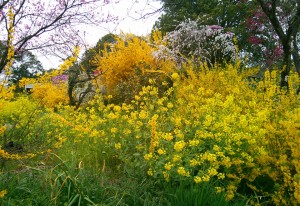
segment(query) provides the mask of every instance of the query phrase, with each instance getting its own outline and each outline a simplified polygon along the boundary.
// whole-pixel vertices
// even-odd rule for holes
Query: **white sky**
[[[116,24],[108,23],[102,25],[98,28],[92,27],[81,27],[80,30],[85,32],[85,38],[86,44],[90,47],[94,46],[100,38],[109,33],[113,33],[118,34],[122,31],[126,33],[132,33],[138,35],[146,35],[150,33],[153,26],[155,22],[159,17],[162,14],[158,12],[152,15],[148,15],[144,18],[141,19],[142,16],[149,14],[161,8],[161,4],[159,0],[120,0],[120,2],[116,4],[109,4],[107,13],[108,12],[119,17],[120,23]],[[44,67],[44,69],[57,68],[62,61],[52,56],[43,56],[39,54],[35,54],[42,63]],[[82,48],[82,52],[84,52],[84,48]]]

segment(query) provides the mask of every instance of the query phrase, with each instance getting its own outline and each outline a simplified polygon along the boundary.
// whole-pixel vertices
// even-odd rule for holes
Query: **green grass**
[[[191,185],[182,183],[178,184],[171,184],[163,182],[158,182],[144,174],[136,175],[130,170],[126,170],[123,168],[116,169],[116,165],[108,165],[103,169],[103,165],[99,162],[99,168],[93,169],[89,166],[79,165],[69,160],[65,161],[56,155],[52,154],[47,156],[36,158],[29,161],[16,163],[12,161],[7,162],[0,179],[0,189],[6,189],[8,193],[3,199],[0,199],[0,205],[5,206],[16,206],[20,205],[33,206],[37,205],[74,206],[98,205],[109,206],[122,205],[137,206],[177,206],[183,206],[204,205],[215,206],[238,205],[245,205],[244,202],[241,204],[233,204],[225,201],[224,194],[215,194],[212,185],[208,184],[198,185]]]

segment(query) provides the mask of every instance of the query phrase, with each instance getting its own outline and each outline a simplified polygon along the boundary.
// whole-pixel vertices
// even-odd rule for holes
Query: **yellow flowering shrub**
[[[7,87],[2,84],[0,84],[0,108],[1,106],[3,103],[3,102],[1,104],[1,101],[3,101],[9,100],[14,98],[14,94],[15,86],[11,86],[7,88]]]
[[[50,83],[35,84],[31,94],[32,98],[38,101],[43,105],[46,107],[50,108],[54,108],[56,106],[60,104],[67,104],[69,99],[68,97],[67,90],[67,83],[62,83],[54,85],[55,84],[48,82]]]
[[[5,125],[0,127],[0,157],[7,159],[21,159],[34,157],[38,154],[43,153],[47,150],[60,147],[62,143],[66,141],[65,134],[67,131],[67,125],[62,124],[52,110],[44,110],[42,106],[39,102],[34,101],[27,96],[21,96],[11,101],[5,102],[0,109],[0,125]]]
[[[118,99],[123,100],[133,99],[134,95],[140,91],[142,86],[147,84],[149,80],[153,81],[163,79],[165,76],[174,66],[171,61],[163,60],[158,60],[152,55],[155,48],[151,46],[148,37],[138,37],[131,34],[121,34],[113,45],[109,45],[111,50],[106,49],[94,58],[93,63],[97,66],[97,70],[103,73],[100,77],[101,81],[105,85],[107,93]]]

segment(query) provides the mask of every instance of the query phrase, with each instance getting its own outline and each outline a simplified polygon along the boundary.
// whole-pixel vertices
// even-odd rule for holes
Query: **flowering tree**
[[[283,55],[282,45],[279,40],[279,38],[277,34],[273,28],[266,14],[262,11],[261,6],[258,4],[253,7],[251,14],[245,21],[243,25],[245,31],[241,36],[240,41],[242,41],[244,45],[240,51],[247,55],[248,65],[253,66],[260,66],[261,75],[263,75],[267,68],[272,69],[276,63],[277,65],[282,64],[282,53]]]
[[[299,1],[295,0],[291,0],[287,1],[283,0],[273,0],[269,1],[263,0],[257,0],[260,4],[263,11],[266,15],[271,23],[282,45],[283,55],[284,68],[281,73],[281,86],[289,86],[285,78],[289,75],[291,68],[293,62],[294,64],[299,75],[300,75],[300,68],[299,43],[300,20],[299,15],[300,17],[300,5]]]
[[[34,0],[30,1],[22,0],[11,0],[9,1],[1,1],[0,6],[0,29],[1,27],[0,39],[5,47],[6,46],[0,57],[0,73],[4,70],[5,66],[8,62],[9,48],[9,41],[13,39],[12,44],[15,56],[19,56],[28,51],[38,50],[46,54],[54,54],[63,57],[70,55],[71,52],[74,45],[82,45],[83,40],[78,29],[78,26],[87,24],[98,25],[104,22],[113,21],[117,18],[110,15],[101,14],[96,10],[101,7],[113,2],[115,0],[66,0],[44,1]],[[9,25],[10,19],[8,15],[9,13],[9,8],[11,8],[14,15],[12,17],[12,27],[14,28],[13,37]]]
[[[213,64],[222,62],[225,60],[234,60],[236,53],[236,48],[233,42],[233,33],[225,32],[223,27],[215,25],[208,26],[204,26],[198,25],[197,21],[188,20],[183,22],[178,25],[177,29],[169,33],[164,37],[164,41],[166,46],[160,45],[160,49],[154,54],[158,57],[162,57],[165,55],[167,55],[174,59],[177,63],[181,63],[187,58],[192,58],[196,61],[206,62],[209,66],[213,66]]]

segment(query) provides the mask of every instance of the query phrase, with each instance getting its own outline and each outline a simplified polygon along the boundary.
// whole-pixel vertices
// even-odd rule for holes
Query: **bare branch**
[[[8,6],[12,6],[14,11],[14,18],[13,25],[15,29],[13,45],[16,51],[20,51],[39,50],[46,53],[53,52],[57,54],[62,53],[67,57],[71,49],[75,45],[82,45],[85,43],[79,32],[75,28],[80,25],[87,24],[98,26],[103,22],[114,21],[114,17],[95,16],[98,9],[108,3],[104,0],[84,0],[86,1],[78,0],[50,1],[43,1],[33,0],[31,1],[21,0],[19,1],[8,1],[7,3],[0,5],[0,8],[5,8],[5,11],[1,11],[0,18],[1,18],[0,25],[6,27],[6,31],[0,34],[0,39],[5,42],[8,37],[8,21],[6,17],[8,8]],[[0,72],[2,71],[5,65],[6,54],[5,56],[1,56],[0,63]]]

